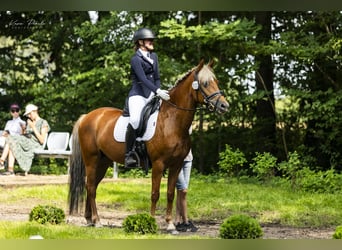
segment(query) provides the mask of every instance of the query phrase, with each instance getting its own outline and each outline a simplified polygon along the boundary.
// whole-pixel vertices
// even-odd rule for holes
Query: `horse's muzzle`
[[[218,101],[216,105],[216,111],[220,114],[222,114],[228,111],[229,106],[228,102],[224,101]]]

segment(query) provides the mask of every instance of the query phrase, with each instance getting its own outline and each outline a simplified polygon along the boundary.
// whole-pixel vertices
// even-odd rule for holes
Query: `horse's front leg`
[[[166,218],[165,218],[168,225],[167,227],[167,231],[173,231],[175,230],[175,226],[172,219],[172,213],[175,190],[176,182],[178,177],[179,171],[176,169],[171,169],[170,167],[169,172],[168,178],[167,193],[167,201]]]
[[[154,166],[156,167],[152,167],[152,181],[151,200],[151,209],[150,211],[152,216],[155,216],[156,206],[160,196],[160,187],[162,175],[163,172],[162,167]]]
[[[173,231],[176,229],[172,219],[172,213],[173,203],[174,197],[175,187],[171,188],[169,184],[168,186],[167,195],[167,204],[166,215],[165,219],[167,223],[167,231]]]

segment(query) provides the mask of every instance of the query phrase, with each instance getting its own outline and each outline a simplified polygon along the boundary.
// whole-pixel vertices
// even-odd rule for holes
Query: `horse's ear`
[[[213,66],[215,62],[213,59],[211,59],[208,64],[209,67],[212,68],[213,68]]]
[[[204,59],[201,59],[196,69],[197,72],[199,72],[202,68],[204,65]]]

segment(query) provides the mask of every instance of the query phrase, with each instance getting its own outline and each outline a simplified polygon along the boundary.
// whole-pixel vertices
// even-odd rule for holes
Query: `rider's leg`
[[[136,129],[137,129],[139,125],[141,112],[146,102],[144,97],[137,95],[129,97],[128,102],[129,111],[130,117],[129,123],[127,127],[126,136],[125,138],[126,142],[126,144],[125,167],[133,166],[137,164],[137,162],[135,158],[134,157],[133,151],[136,138]]]
[[[138,163],[136,161],[136,160],[131,152],[134,147],[135,142],[136,138],[136,130],[138,127],[140,122],[141,114],[142,110],[148,101],[153,97],[153,93],[152,92],[148,98],[138,95],[130,96],[128,100],[128,103],[130,118],[129,124],[127,128],[126,137],[126,156],[125,165],[126,167],[130,165]]]
[[[128,167],[137,163],[136,159],[133,156],[132,151],[135,143],[136,137],[136,132],[135,130],[129,122],[127,128],[125,140],[126,140],[126,148],[125,163],[125,167]]]

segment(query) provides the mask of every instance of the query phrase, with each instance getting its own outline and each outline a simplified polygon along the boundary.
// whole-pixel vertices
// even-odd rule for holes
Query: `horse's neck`
[[[171,98],[171,102],[175,104],[178,108],[183,109],[190,110],[194,110],[196,107],[196,102],[193,95],[192,83],[191,76],[180,83],[175,87],[174,87],[170,93]]]
[[[183,82],[178,84],[175,88],[170,91],[170,98],[171,96],[170,102],[173,104],[166,104],[165,106],[170,114],[173,118],[172,120],[179,126],[183,126],[189,128],[193,120],[195,112],[196,106],[196,102],[193,97],[191,83],[189,79],[187,79]]]

